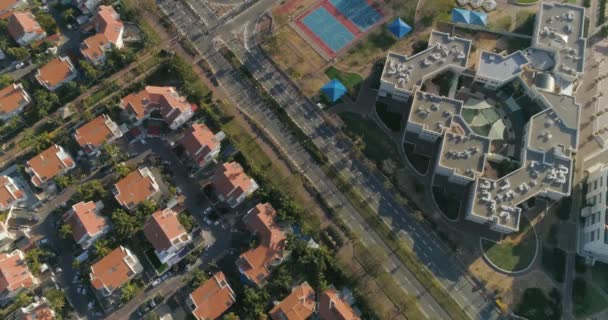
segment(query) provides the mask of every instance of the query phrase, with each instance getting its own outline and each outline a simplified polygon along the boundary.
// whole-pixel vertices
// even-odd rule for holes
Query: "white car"
[[[214,226],[218,226],[220,223],[220,221],[219,220],[215,220],[213,223]]]
[[[20,62],[15,65],[15,69],[21,69],[25,64],[24,62]]]
[[[162,283],[162,279],[159,278],[155,280],[152,283],[152,287],[155,287],[161,283]]]
[[[207,207],[204,211],[205,215],[206,215],[212,212],[213,211],[213,207],[209,206],[211,207]]]
[[[212,225],[212,221],[206,218],[205,217],[204,222],[208,225]]]

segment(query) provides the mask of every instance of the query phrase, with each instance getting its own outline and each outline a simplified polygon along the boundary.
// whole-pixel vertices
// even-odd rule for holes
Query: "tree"
[[[231,312],[227,314],[223,317],[223,320],[237,320],[241,319],[233,312]]]
[[[124,154],[118,145],[111,143],[107,143],[102,146],[101,151],[101,158],[104,163],[107,163],[111,165],[114,165],[123,159],[122,155]]]
[[[105,239],[99,239],[101,240],[97,240],[94,244],[94,248],[97,255],[97,256],[101,257],[105,256],[110,253],[111,250],[109,246],[110,245],[109,240]]]
[[[58,313],[62,310],[65,305],[65,297],[64,293],[60,290],[56,289],[51,289],[44,293],[44,296],[48,301],[51,308]]]
[[[129,174],[132,170],[123,163],[119,163],[115,165],[114,164],[113,171],[119,176],[117,177],[122,178]]]
[[[207,280],[207,276],[205,274],[201,269],[197,268],[195,268],[191,273],[190,280],[190,284],[192,289],[194,289],[198,287]]]
[[[28,305],[32,302],[32,296],[29,295],[25,292],[23,292],[21,293],[15,297],[14,303],[18,306],[20,307],[24,307]]]
[[[194,228],[194,224],[195,222],[193,218],[190,214],[185,212],[180,212],[177,217],[180,224],[184,227],[187,232],[189,232]]]
[[[90,201],[95,199],[104,198],[108,193],[108,191],[101,182],[99,179],[95,179],[86,182],[78,186],[76,191],[77,193],[77,198],[83,201]]]
[[[31,250],[26,253],[26,259],[28,266],[32,273],[37,274],[40,272],[41,264],[46,261],[49,257],[53,255],[53,254],[47,251],[43,250],[39,248],[36,248]]]
[[[59,175],[54,178],[54,181],[58,188],[61,190],[67,187],[72,183],[71,178],[69,175]],[[42,144],[44,145],[48,144],[44,140]],[[39,149],[41,150],[45,149],[43,148],[45,147],[41,148]]]
[[[157,211],[157,206],[154,202],[147,200],[145,200],[138,205],[136,211],[135,210],[135,215],[139,221],[143,223],[144,221],[156,211]]]
[[[65,223],[60,227],[59,232],[61,238],[66,239],[70,238],[72,236],[73,232],[71,224]]]
[[[0,77],[0,89],[4,88],[11,84],[13,81],[12,77],[8,74],[1,74]]]
[[[123,302],[127,302],[129,301],[139,292],[140,288],[134,283],[130,281],[122,287],[121,292],[121,301]]]
[[[283,296],[289,293],[293,283],[292,277],[289,271],[284,265],[279,266],[274,272],[273,276],[267,286],[270,293],[274,296]]]
[[[49,14],[40,12],[36,15],[36,19],[40,25],[48,35],[56,34],[57,30],[57,25],[55,19]]]
[[[152,310],[144,315],[143,320],[158,320],[161,318]]]
[[[259,319],[265,315],[264,311],[266,304],[266,302],[269,298],[269,294],[265,291],[258,290],[250,287],[246,287],[243,292],[243,295],[240,306],[242,308],[242,312],[243,316],[247,319]]]
[[[66,23],[73,19],[75,15],[75,10],[72,8],[67,8],[62,14],[62,18]]]
[[[27,49],[23,47],[11,47],[6,50],[6,54],[11,58],[14,60],[20,61],[26,59],[29,55],[29,53]]]
[[[99,70],[95,68],[92,64],[85,60],[81,60],[79,63],[81,68],[83,69],[85,77],[90,81],[92,81],[96,80],[99,76]]]
[[[129,214],[121,209],[116,209],[112,214],[112,220],[116,228],[118,235],[123,238],[129,238],[138,231],[140,224],[136,216]]]

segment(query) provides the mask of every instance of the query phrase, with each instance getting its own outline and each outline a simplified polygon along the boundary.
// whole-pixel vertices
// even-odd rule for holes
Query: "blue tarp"
[[[411,32],[412,28],[400,18],[398,18],[388,26],[389,31],[395,35],[396,37],[401,38]]]
[[[333,79],[321,88],[321,92],[327,96],[331,101],[331,102],[335,102],[343,96],[347,91],[346,87],[339,81],[337,79]]]
[[[480,12],[455,8],[452,11],[452,17],[451,21],[454,23],[473,24],[471,25],[487,26],[487,14]]]

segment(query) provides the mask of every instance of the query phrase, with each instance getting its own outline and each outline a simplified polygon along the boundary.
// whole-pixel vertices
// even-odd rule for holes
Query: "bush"
[[[516,307],[515,312],[518,316],[526,318],[530,320],[557,320],[561,318],[562,311],[561,308],[561,298],[559,292],[554,287],[548,298],[540,288],[529,288],[524,291],[520,304]]]

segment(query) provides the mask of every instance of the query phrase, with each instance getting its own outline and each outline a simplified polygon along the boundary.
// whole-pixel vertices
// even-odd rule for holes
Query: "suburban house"
[[[0,120],[5,121],[22,112],[25,106],[27,106],[31,101],[30,97],[21,84],[14,83],[0,90]]]
[[[75,163],[71,156],[61,147],[61,146],[53,145],[47,149],[28,161],[27,160],[25,169],[31,176],[31,181],[34,186],[42,188],[55,177],[66,173],[75,167]]]
[[[143,231],[145,236],[154,247],[156,255],[162,264],[166,263],[172,265],[180,260],[173,259],[182,249],[191,242],[191,238],[187,231],[179,221],[176,212],[171,209],[164,209],[156,212],[150,216],[144,225]]]
[[[120,246],[91,266],[90,279],[92,285],[98,295],[102,297],[110,297],[114,292],[143,271],[143,267],[137,257],[127,248]]]
[[[0,252],[9,251],[11,247],[13,244],[15,238],[15,234],[8,229],[7,223],[9,219],[10,215],[7,215],[7,217],[4,221],[0,221]]]
[[[52,320],[56,318],[53,310],[50,306],[48,300],[44,297],[42,297],[24,307],[19,308],[9,315],[6,320]]]
[[[214,274],[210,279],[206,281],[191,293],[187,299],[187,303],[191,308],[193,316],[198,320],[213,320],[217,319],[235,303],[236,297],[224,274],[221,271]]]
[[[75,79],[78,74],[69,57],[65,56],[66,57],[56,57],[42,67],[37,70],[35,77],[42,86],[51,91],[54,91],[66,83]]]
[[[10,253],[0,253],[0,304],[4,304],[23,292],[34,287],[39,283],[38,279],[31,274],[26,262],[24,253],[19,250],[15,250]]]
[[[113,46],[119,49],[123,47],[123,38],[124,26],[119,15],[112,6],[101,5],[98,9],[97,13],[93,18],[93,24],[97,33],[89,38],[85,39],[81,47],[81,54],[93,64],[98,66],[104,63],[106,59],[105,53],[113,47]]]
[[[230,162],[222,165],[213,176],[212,181],[212,185],[220,201],[227,203],[232,209],[244,201],[246,197],[250,195],[258,189],[258,186],[254,179],[250,178],[239,163],[235,162]]]
[[[87,155],[94,155],[99,154],[100,149],[104,143],[108,143],[120,138],[123,134],[118,127],[118,125],[107,115],[103,114],[85,124],[76,130],[74,136],[80,146]]]
[[[360,317],[355,313],[350,304],[339,291],[332,287],[330,287],[322,293],[319,299],[318,310],[319,318],[322,320],[360,320]]]
[[[312,316],[316,309],[315,291],[313,289],[306,281],[300,285],[292,288],[292,292],[284,299],[273,307],[269,313],[272,320],[304,320]]]
[[[73,4],[84,14],[90,14],[94,12],[101,2],[101,0],[73,0]]]
[[[0,176],[0,211],[4,211],[8,210],[16,204],[26,199],[26,194],[19,187],[10,176]]]
[[[181,140],[181,144],[184,148],[185,154],[201,168],[207,165],[207,164],[218,156],[221,148],[221,141],[225,138],[225,134],[221,131],[215,134],[203,123],[195,123],[185,133]]]
[[[113,191],[113,193],[117,201],[124,207],[128,209],[132,209],[137,205],[142,202],[149,199],[159,192],[159,187],[151,171],[146,166],[133,171],[115,184]]]
[[[80,202],[72,206],[70,210],[63,215],[63,220],[71,226],[74,240],[84,249],[89,248],[95,241],[103,236],[110,230],[110,226],[106,218],[101,215],[100,211],[103,207],[103,203],[100,201],[96,203],[91,201],[87,202]]]
[[[173,130],[175,130],[190,119],[191,119],[197,106],[188,102],[185,97],[180,96],[177,92],[174,87],[168,87],[146,86],[145,89],[137,93],[133,93],[121,99],[120,103],[120,107],[128,113],[138,124],[145,119],[150,117],[151,113],[155,111],[159,112],[161,117],[169,126]]]
[[[16,9],[23,7],[27,4],[27,0],[4,0],[0,1],[0,16],[15,10]]]
[[[29,11],[24,12],[15,12],[10,15],[8,19],[7,29],[10,35],[19,45],[24,46],[32,42],[46,38],[46,33],[36,20],[34,15]]]
[[[275,209],[268,203],[264,204],[259,204],[247,212],[243,219],[246,225],[247,229],[257,236],[259,243],[257,247],[241,254],[236,263],[241,274],[245,280],[258,286],[264,285],[272,267],[275,267],[282,263],[285,257],[286,236],[275,221],[276,215]]]

